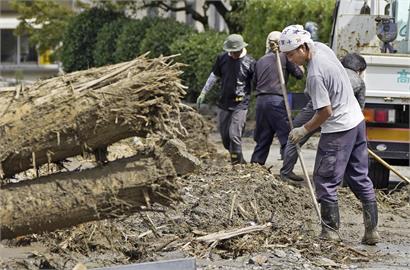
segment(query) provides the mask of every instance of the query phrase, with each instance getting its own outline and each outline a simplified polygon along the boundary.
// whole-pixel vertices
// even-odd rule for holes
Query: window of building
[[[1,43],[0,41],[1,51],[1,55],[0,62],[2,63],[17,64],[17,38],[13,33],[13,29],[1,29],[0,32],[1,36],[0,34]]]
[[[36,46],[31,45],[29,39],[27,35],[22,35],[24,36],[20,36],[20,63],[37,63],[37,53],[35,47]]]
[[[19,36],[15,36],[13,32],[15,29],[0,29],[0,44],[1,54],[0,63],[5,64],[37,64],[37,52],[34,46],[31,44],[27,35]]]

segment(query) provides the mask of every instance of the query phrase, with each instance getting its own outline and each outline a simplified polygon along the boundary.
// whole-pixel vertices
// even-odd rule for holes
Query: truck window
[[[409,42],[410,37],[409,24],[410,24],[409,20],[410,14],[410,0],[396,0],[392,2],[393,11],[392,15],[394,16],[397,26],[398,34],[396,40],[393,42],[394,46],[398,53],[406,54],[410,54],[410,40]]]

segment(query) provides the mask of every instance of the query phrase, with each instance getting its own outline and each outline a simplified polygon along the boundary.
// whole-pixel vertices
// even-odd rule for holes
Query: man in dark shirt
[[[275,132],[281,145],[281,156],[285,147],[290,129],[279,77],[276,54],[268,49],[268,53],[256,62],[254,78],[254,84],[256,87],[256,126],[254,134],[254,138],[256,145],[251,160],[254,163],[265,164]],[[303,71],[301,68],[287,60],[286,56],[280,52],[280,60],[286,83],[290,74],[300,80],[303,76]],[[274,42],[278,42],[281,32],[275,31],[269,34],[267,40],[267,47]]]
[[[218,115],[218,128],[221,135],[224,147],[230,152],[232,164],[245,163],[242,153],[241,138],[243,130],[245,125],[251,89],[251,83],[254,70],[255,59],[248,55],[245,47],[248,45],[244,41],[241,35],[233,34],[228,36],[224,43],[223,48],[225,52],[218,55],[210,75],[197,100],[198,107],[204,102],[205,96],[213,86],[217,79],[221,79],[221,90],[220,97],[217,104],[219,108]]]
[[[354,94],[362,110],[364,109],[365,104],[365,100],[366,88],[364,80],[362,79],[362,75],[366,68],[367,68],[367,64],[364,58],[360,55],[356,53],[349,53],[342,58],[341,61],[342,64],[346,70],[354,92]]]

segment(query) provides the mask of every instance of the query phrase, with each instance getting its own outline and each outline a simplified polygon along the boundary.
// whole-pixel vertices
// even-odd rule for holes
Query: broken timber
[[[180,200],[177,186],[175,182],[176,173],[170,159],[164,156],[162,152],[158,151],[111,162],[105,166],[86,170],[79,172],[73,172],[61,173],[38,178],[34,181],[24,181],[19,183],[4,186],[0,191],[0,225],[1,239],[7,239],[22,235],[64,228],[84,222],[119,216],[143,210],[155,203],[168,206]]]
[[[149,59],[142,56],[132,61],[110,66],[75,72],[58,77],[40,81],[29,87],[6,88],[0,92],[0,174],[4,177],[10,177],[17,173],[48,163],[54,162],[108,145],[125,138],[133,136],[145,137],[152,132],[172,137],[184,131],[180,121],[180,98],[185,93],[178,77],[181,73],[179,64],[172,64],[172,57]]]
[[[234,229],[212,233],[204,236],[198,237],[195,239],[199,241],[209,242],[213,242],[232,238],[238,236],[251,233],[265,230],[271,227],[272,225],[269,221],[268,223],[261,225],[254,225],[243,228],[238,229]]]

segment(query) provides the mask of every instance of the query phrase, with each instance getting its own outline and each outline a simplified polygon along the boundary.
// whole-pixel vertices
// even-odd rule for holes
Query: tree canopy
[[[68,24],[68,20],[75,14],[69,7],[62,5],[55,1],[49,0],[35,0],[31,1],[21,0],[13,0],[10,5],[18,12],[20,23],[16,30],[16,34],[28,34],[31,44],[36,44],[40,53],[42,53],[49,49],[55,49],[57,53],[63,39],[64,31]]]
[[[263,55],[265,50],[265,43],[267,35],[272,31],[282,31],[284,27],[293,24],[299,24],[303,25],[309,21],[313,21],[317,23],[319,27],[319,40],[325,43],[328,42],[332,23],[332,14],[335,3],[335,0],[311,0],[307,1],[301,0],[277,0],[273,1],[269,0],[248,0],[245,10],[242,14],[244,19],[244,30],[243,34],[245,39],[249,44],[249,50],[257,58]]]

